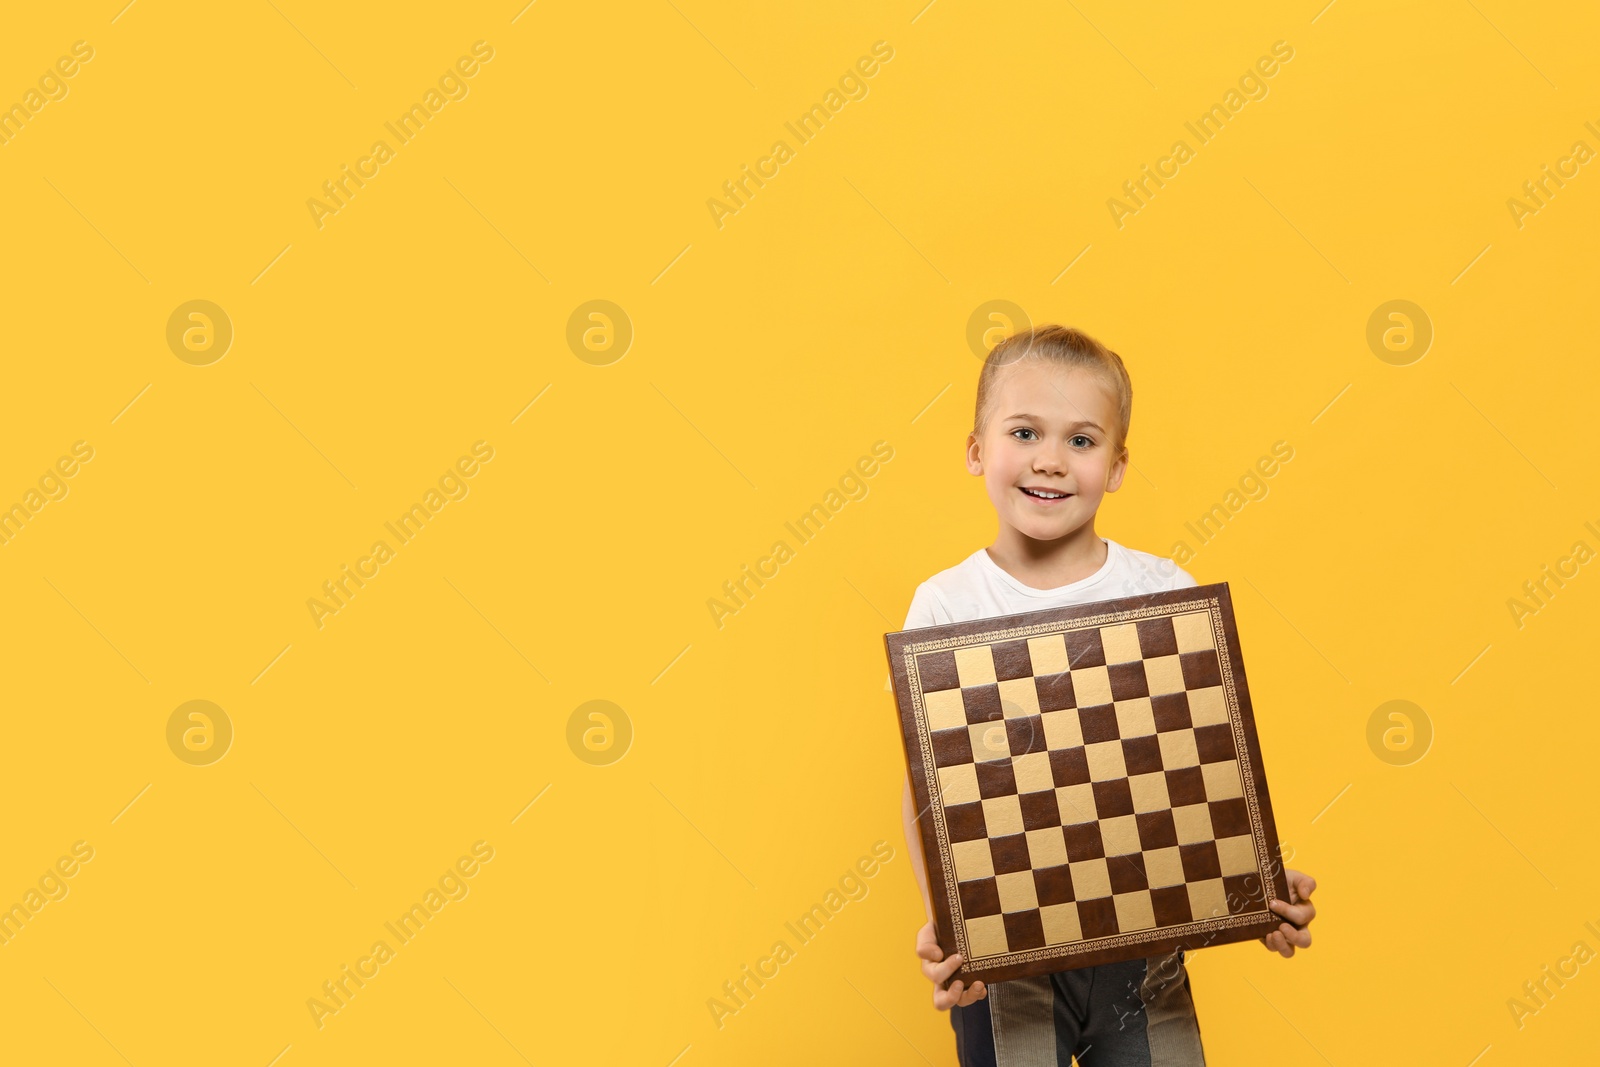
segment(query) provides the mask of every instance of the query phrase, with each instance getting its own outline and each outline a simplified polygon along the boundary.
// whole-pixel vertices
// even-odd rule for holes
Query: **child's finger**
[[[1281,925],[1280,930],[1282,938],[1290,944],[1303,948],[1309,948],[1312,942],[1312,936],[1310,931],[1306,929],[1298,929],[1286,923]]]
[[[962,957],[960,953],[956,953],[939,963],[923,962],[922,968],[925,975],[937,985],[942,986],[959,968],[962,962]]]
[[[1299,904],[1292,904],[1275,899],[1269,902],[1269,909],[1297,926],[1304,927],[1315,917],[1316,911],[1315,906],[1309,901],[1304,901]]]

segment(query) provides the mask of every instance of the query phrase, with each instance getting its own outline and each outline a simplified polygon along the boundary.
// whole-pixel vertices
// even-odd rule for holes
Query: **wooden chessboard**
[[[1279,926],[1266,900],[1288,897],[1227,583],[1223,583],[884,635],[927,866],[938,940],[945,953],[962,952],[959,979],[996,981],[1260,937]]]

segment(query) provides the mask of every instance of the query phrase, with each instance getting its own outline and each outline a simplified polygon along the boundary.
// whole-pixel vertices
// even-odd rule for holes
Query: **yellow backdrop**
[[[994,539],[994,512],[960,463],[983,341],[1026,320],[1084,327],[1125,356],[1136,386],[1130,479],[1101,511],[1099,532],[1232,586],[1280,832],[1319,883],[1315,947],[1287,962],[1250,943],[1199,952],[1190,970],[1213,1063],[1547,1064],[1592,1051],[1600,996],[1600,870],[1592,852],[1593,664],[1600,511],[1592,422],[1600,91],[1590,54],[1600,19],[1580,4],[1224,5],[823,3],[766,11],[703,0],[407,6],[102,0],[8,12],[0,53],[5,386],[0,395],[0,574],[6,654],[0,969],[6,1061],[97,1064],[586,1063],[672,1064],[955,1063],[949,1032],[910,953],[921,914],[898,820],[903,763],[882,650],[918,583]]]

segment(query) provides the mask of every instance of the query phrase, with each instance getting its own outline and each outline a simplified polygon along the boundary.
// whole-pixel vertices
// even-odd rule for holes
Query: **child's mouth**
[[[1050,495],[1048,491],[1036,490],[1025,487],[1019,487],[1022,492],[1031,498],[1047,504],[1060,502],[1070,498],[1070,494],[1058,494]]]

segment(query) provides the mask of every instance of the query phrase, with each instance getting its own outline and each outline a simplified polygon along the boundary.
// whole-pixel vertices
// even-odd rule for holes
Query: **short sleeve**
[[[931,585],[924,581],[916,589],[902,630],[916,629],[935,625],[948,621],[948,617]]]
[[[1199,583],[1190,573],[1174,564],[1176,572],[1172,579],[1170,588],[1175,590],[1196,587]]]

